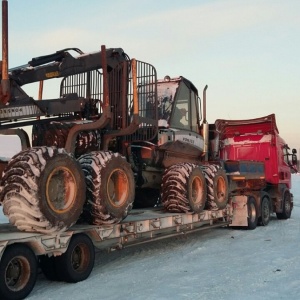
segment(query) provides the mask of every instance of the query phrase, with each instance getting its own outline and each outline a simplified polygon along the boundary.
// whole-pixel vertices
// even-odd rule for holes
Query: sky
[[[194,82],[201,96],[203,88],[207,83],[207,118],[209,123],[213,123],[217,119],[247,119],[260,117],[275,113],[280,134],[290,146],[300,152],[300,104],[300,54],[300,1],[296,0],[184,0],[163,0],[159,1],[135,0],[116,0],[112,1],[96,0],[83,1],[75,0],[8,0],[9,10],[9,68],[27,63],[31,58],[52,53],[63,48],[76,47],[86,52],[97,51],[103,44],[108,48],[122,48],[131,57],[154,65],[160,79],[167,75],[172,77],[183,76]],[[37,90],[31,96],[37,99]]]

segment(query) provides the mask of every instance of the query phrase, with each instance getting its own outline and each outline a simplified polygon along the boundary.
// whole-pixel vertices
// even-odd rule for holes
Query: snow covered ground
[[[82,282],[71,284],[49,281],[40,273],[35,287],[27,299],[35,300],[46,299],[84,300],[93,299],[101,300],[120,299],[143,299],[147,300],[166,299],[229,299],[233,300],[248,299],[262,300],[271,299],[300,299],[300,176],[293,175],[294,208],[291,219],[279,221],[274,216],[267,227],[259,227],[255,230],[251,231],[228,228],[211,229],[182,237],[174,238],[133,247],[111,253],[97,252],[95,266],[89,278]],[[6,218],[0,215],[0,222],[5,222]]]

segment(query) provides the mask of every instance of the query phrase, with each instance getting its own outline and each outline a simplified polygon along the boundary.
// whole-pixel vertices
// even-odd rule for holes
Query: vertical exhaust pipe
[[[2,69],[1,88],[1,92],[0,94],[2,103],[5,104],[9,101],[10,95],[10,85],[8,73],[8,4],[7,0],[2,0]]]
[[[203,90],[203,123],[207,123],[206,116],[206,91],[208,87],[208,85],[206,85]]]
[[[203,154],[205,161],[208,161],[209,140],[209,125],[206,119],[206,91],[208,87],[207,84],[203,90],[203,132],[202,130],[203,134],[204,145]]]

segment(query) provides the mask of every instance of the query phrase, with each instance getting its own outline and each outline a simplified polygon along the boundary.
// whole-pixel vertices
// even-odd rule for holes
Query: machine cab
[[[190,81],[183,77],[171,78],[167,75],[163,80],[159,80],[157,85],[158,95],[158,124],[160,128],[159,133],[160,137],[159,142],[160,145],[168,141],[174,141],[178,140],[182,142],[191,144],[199,149],[203,150],[203,139],[200,134],[201,107],[197,89]]]

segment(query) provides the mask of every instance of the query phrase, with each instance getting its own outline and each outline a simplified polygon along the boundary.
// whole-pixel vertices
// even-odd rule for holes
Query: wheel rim
[[[47,202],[51,209],[57,213],[63,213],[69,210],[73,205],[75,201],[76,197],[77,186],[75,178],[72,173],[68,168],[64,167],[57,167],[52,171],[47,180],[46,187],[46,196]]]
[[[226,201],[226,183],[224,178],[220,176],[220,177],[217,178],[216,191],[217,202],[222,203]]]
[[[252,222],[255,222],[256,218],[256,209],[254,204],[252,203],[251,202],[249,209],[249,218],[252,224]]]
[[[129,182],[126,173],[121,169],[114,169],[109,176],[107,183],[107,188],[108,196],[110,201],[113,206],[118,207],[122,206],[126,201],[129,193]]]
[[[203,182],[200,177],[195,177],[192,182],[192,201],[195,203],[201,203],[203,199]]]
[[[8,263],[5,274],[5,281],[6,285],[10,290],[14,291],[18,291],[23,289],[26,285],[29,280],[30,276],[30,265],[28,261],[23,257],[15,257]]]
[[[88,263],[90,259],[88,248],[85,244],[78,244],[74,249],[71,256],[71,262],[73,270],[78,271],[76,272],[81,272],[85,270]]]

